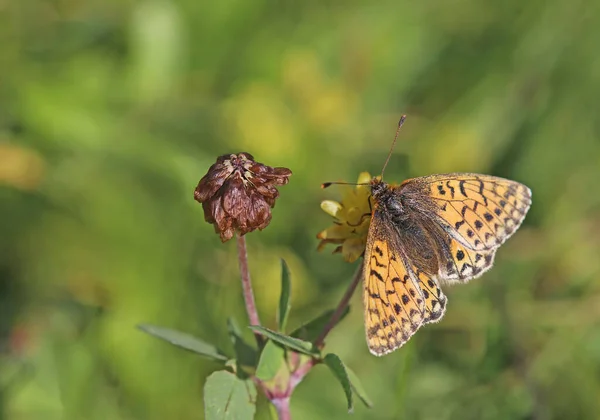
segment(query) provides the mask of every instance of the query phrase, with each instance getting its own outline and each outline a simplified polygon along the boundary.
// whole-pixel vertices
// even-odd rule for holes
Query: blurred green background
[[[186,331],[230,349],[225,319],[232,314],[245,326],[234,243],[221,244],[192,195],[197,182],[220,153],[248,151],[266,165],[290,167],[294,173],[276,205],[272,224],[264,231],[247,235],[250,260],[262,322],[273,327],[279,290],[279,257],[288,260],[294,278],[290,329],[336,305],[356,268],[335,255],[316,252],[316,233],[331,223],[319,207],[321,199],[342,197],[341,187],[320,190],[321,181],[355,180],[361,170],[379,174],[401,113],[409,114],[385,177],[389,181],[448,171],[482,172],[522,181],[533,189],[533,205],[521,230],[498,251],[495,269],[468,285],[448,288],[449,308],[441,323],[423,328],[404,348],[380,359],[370,355],[365,344],[360,295],[354,297],[351,313],[333,332],[326,345],[356,371],[374,401],[373,410],[359,405],[349,418],[342,389],[325,367],[317,367],[295,391],[291,408],[295,419],[597,419],[600,409],[600,1],[518,1],[433,0],[420,2],[314,1],[0,0],[0,419],[203,419],[202,384],[218,366],[137,331],[135,325],[144,321]],[[266,401],[259,402],[258,419],[270,418]]]

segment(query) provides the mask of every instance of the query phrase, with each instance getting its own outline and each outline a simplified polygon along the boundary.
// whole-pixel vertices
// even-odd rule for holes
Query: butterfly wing
[[[467,281],[482,274],[492,266],[495,252],[520,226],[531,204],[531,190],[521,183],[493,176],[467,173],[449,174],[435,175],[407,180],[400,186],[400,191],[415,208],[427,215],[441,227],[447,235],[436,235],[436,243],[440,256],[439,279],[445,281]]]
[[[369,232],[364,264],[364,300],[366,333],[368,346],[372,353],[379,356],[389,353],[403,345],[417,330],[422,324],[439,320],[445,311],[446,300],[436,280],[410,263],[402,247],[399,233],[383,213],[376,209],[373,214]]]

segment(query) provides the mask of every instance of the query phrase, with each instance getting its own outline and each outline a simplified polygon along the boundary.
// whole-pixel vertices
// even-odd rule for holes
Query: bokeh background
[[[218,154],[246,151],[268,165],[290,167],[295,174],[281,192],[270,227],[247,237],[260,314],[265,324],[274,326],[279,287],[279,257],[288,260],[294,278],[290,329],[336,305],[356,268],[329,252],[317,253],[315,235],[331,222],[318,206],[322,199],[342,197],[342,187],[320,190],[321,181],[355,180],[361,170],[379,174],[401,113],[409,114],[386,174],[387,181],[450,171],[482,172],[522,181],[533,189],[533,206],[521,230],[498,252],[495,269],[468,285],[446,288],[450,307],[441,323],[423,328],[406,347],[384,358],[371,357],[365,345],[360,295],[353,297],[351,314],[334,330],[326,345],[356,371],[376,405],[371,411],[359,405],[349,418],[341,388],[325,367],[315,368],[293,395],[292,410],[295,419],[597,419],[600,412],[600,2],[588,0],[508,1],[436,0],[418,2],[312,1],[2,0],[0,8],[0,419],[203,419],[202,384],[218,366],[137,331],[135,325],[144,321],[187,331],[227,349],[226,317],[233,316],[245,326],[234,243],[221,244],[193,197],[194,187]],[[260,400],[257,418],[269,419],[267,403]]]

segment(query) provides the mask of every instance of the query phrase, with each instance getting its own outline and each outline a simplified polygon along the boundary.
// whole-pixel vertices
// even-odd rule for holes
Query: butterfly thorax
[[[398,187],[391,186],[377,178],[374,178],[371,182],[371,192],[376,208],[379,208],[391,217],[392,220],[404,219],[407,215],[402,202],[398,194]]]

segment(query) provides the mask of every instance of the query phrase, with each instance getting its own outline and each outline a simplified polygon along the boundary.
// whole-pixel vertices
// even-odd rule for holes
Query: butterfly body
[[[364,272],[364,299],[367,342],[372,353],[381,356],[401,347],[423,324],[439,321],[445,312],[447,300],[440,287],[441,283],[465,282],[482,274],[491,268],[496,250],[521,224],[531,204],[531,191],[525,186],[517,182],[486,175],[463,173],[453,173],[409,179],[398,186],[391,186],[376,178],[371,181],[371,193],[373,206],[365,253]]]

